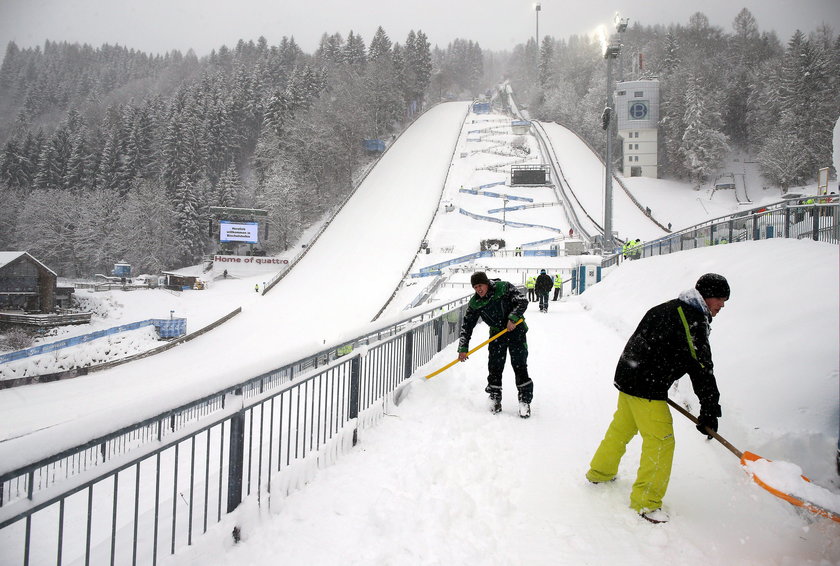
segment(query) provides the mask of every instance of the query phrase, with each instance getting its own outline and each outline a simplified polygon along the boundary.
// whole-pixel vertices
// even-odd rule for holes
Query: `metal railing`
[[[466,298],[462,298],[356,339],[349,354],[346,347],[332,349],[259,376],[188,405],[0,476],[0,564],[156,564],[163,553],[175,554],[250,496],[261,505],[270,505],[272,496],[282,496],[302,485],[315,468],[326,465],[355,443],[358,429],[373,425],[383,414],[398,387],[433,356],[457,338]]]
[[[796,201],[785,201],[710,220],[658,239],[642,243],[640,257],[648,257],[667,254],[679,251],[743,241],[780,238],[808,239],[836,244],[840,243],[840,203],[831,202],[800,204],[801,199]],[[620,252],[603,259],[602,268],[617,265],[623,256]]]

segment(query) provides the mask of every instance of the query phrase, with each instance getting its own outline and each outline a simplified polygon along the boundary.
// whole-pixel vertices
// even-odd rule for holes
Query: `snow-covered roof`
[[[23,251],[0,251],[0,269],[24,255],[30,258],[34,262],[41,266],[45,270],[57,277],[57,274],[27,252]]]

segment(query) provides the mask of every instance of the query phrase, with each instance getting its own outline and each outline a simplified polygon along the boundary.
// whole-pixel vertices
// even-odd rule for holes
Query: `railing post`
[[[351,359],[350,368],[349,412],[348,416],[351,421],[358,418],[359,409],[360,385],[360,356],[356,355]],[[357,439],[358,427],[354,426],[352,442],[353,447],[357,444]]]
[[[229,464],[227,513],[232,512],[241,503],[242,497],[242,477],[244,466],[244,446],[245,412],[243,408],[231,417],[230,425],[229,458]],[[236,395],[242,395],[242,388],[234,390]]]
[[[414,331],[410,330],[405,335],[405,353],[404,380],[411,376],[413,369],[413,341]]]
[[[441,351],[443,347],[443,317],[440,317],[434,321],[434,331],[437,336],[437,352]],[[447,312],[446,316],[450,316]]]
[[[819,210],[816,204],[812,206],[812,238],[815,242],[819,240]]]
[[[790,209],[788,203],[784,203],[784,223],[783,238],[790,238]]]

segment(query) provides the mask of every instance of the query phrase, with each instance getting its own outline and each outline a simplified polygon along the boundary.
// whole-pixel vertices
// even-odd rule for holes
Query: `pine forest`
[[[218,246],[209,233],[210,207],[225,206],[268,210],[267,253],[279,253],[294,244],[305,229],[339,206],[376,158],[361,143],[367,139],[393,140],[424,110],[441,101],[474,99],[495,92],[498,85],[508,80],[520,104],[528,105],[531,118],[565,124],[602,152],[607,144],[600,119],[607,99],[604,51],[597,39],[581,36],[559,39],[548,36],[522,44],[509,52],[492,52],[465,38],[439,48],[421,31],[411,31],[403,42],[393,41],[381,27],[368,42],[355,32],[324,34],[315,53],[305,54],[292,37],[270,46],[264,37],[221,47],[200,59],[191,51],[151,55],[121,46],[46,42],[42,47],[21,49],[14,42],[7,44],[0,74],[0,249],[26,250],[66,278],[108,273],[115,262],[128,261],[139,274],[199,263]],[[812,181],[819,168],[831,164],[831,132],[840,112],[840,39],[831,28],[798,31],[784,43],[772,32],[762,32],[750,12],[742,9],[729,30],[713,27],[702,13],[693,14],[688,23],[654,27],[635,22],[622,36],[622,71],[624,80],[658,79],[661,85],[660,150],[662,175],[702,184],[715,174],[728,152],[745,151],[759,163],[766,181],[784,189]]]

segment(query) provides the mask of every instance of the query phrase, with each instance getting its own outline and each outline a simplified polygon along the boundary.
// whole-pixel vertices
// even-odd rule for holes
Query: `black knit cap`
[[[714,298],[729,299],[730,295],[730,287],[725,277],[715,273],[707,273],[699,278],[695,286],[695,288],[703,298]]]
[[[471,279],[471,286],[476,286],[474,285],[481,284],[490,285],[490,280],[484,271],[479,271],[472,274]]]

